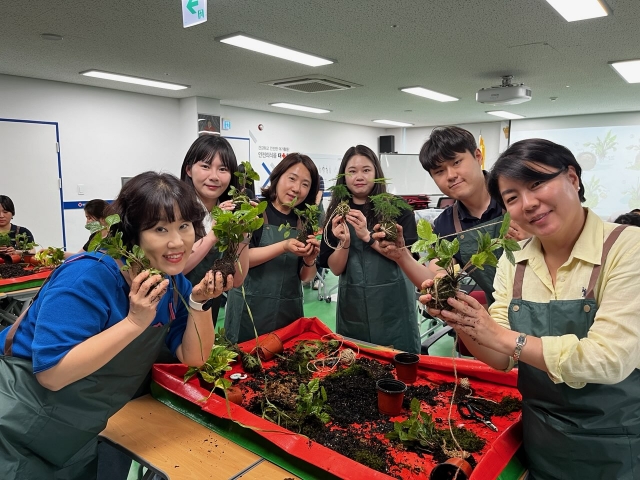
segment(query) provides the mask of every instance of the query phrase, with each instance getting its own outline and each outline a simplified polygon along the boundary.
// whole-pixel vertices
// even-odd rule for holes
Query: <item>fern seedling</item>
[[[307,384],[302,383],[299,387],[299,394],[296,398],[296,411],[304,417],[310,416],[314,416],[320,420],[324,424],[328,423],[331,419],[330,415],[331,409],[329,405],[326,405],[327,397],[326,391],[324,387],[320,385],[318,378],[314,378]]]

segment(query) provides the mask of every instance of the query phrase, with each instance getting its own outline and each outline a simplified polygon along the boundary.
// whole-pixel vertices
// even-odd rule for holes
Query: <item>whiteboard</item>
[[[412,154],[380,154],[380,160],[385,177],[390,179],[390,183],[387,186],[387,190],[391,193],[398,195],[414,195],[418,194],[437,195],[442,194],[428,172],[424,170],[419,160],[418,155]]]
[[[63,218],[59,180],[56,125],[50,124],[0,120],[0,163],[3,167],[0,176],[0,193],[9,196],[14,204],[16,213],[11,223],[27,228],[33,233],[35,241],[43,247],[64,247]]]

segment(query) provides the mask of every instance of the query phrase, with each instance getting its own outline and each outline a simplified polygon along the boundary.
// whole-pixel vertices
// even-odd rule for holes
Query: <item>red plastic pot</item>
[[[12,264],[16,264],[21,262],[21,255],[17,254],[0,254],[0,263]]]
[[[461,458],[451,458],[436,466],[431,472],[429,480],[468,480],[470,477],[473,469],[467,461]]]
[[[270,333],[262,338],[258,340],[256,350],[262,361],[267,361],[271,359],[276,355],[283,352],[283,346],[282,342],[278,336],[274,333]]]
[[[232,386],[226,389],[226,397],[228,401],[234,403],[238,405],[242,405],[243,399],[243,392],[238,386]]]
[[[418,364],[420,358],[417,354],[409,353],[399,353],[394,356],[394,360],[397,378],[406,384],[411,384],[415,382],[417,378]]]
[[[393,379],[381,379],[376,382],[376,387],[378,394],[378,409],[380,413],[390,416],[395,416],[400,414],[402,410],[402,403],[404,398],[404,394],[407,389],[407,385],[401,381]]]

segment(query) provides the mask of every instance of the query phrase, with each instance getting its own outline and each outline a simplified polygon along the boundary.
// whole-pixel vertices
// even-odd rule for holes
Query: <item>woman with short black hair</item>
[[[15,207],[11,198],[5,195],[0,195],[0,235],[7,235],[9,240],[9,245],[0,245],[0,254],[5,254],[9,255],[15,253],[16,245],[16,235],[21,234],[26,236],[26,241],[31,243],[35,242],[32,233],[26,228],[13,224],[12,221],[15,215]]]

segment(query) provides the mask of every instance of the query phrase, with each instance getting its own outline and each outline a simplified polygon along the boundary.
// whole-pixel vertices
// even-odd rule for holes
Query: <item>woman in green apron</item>
[[[221,257],[221,253],[216,248],[217,239],[212,230],[212,219],[209,213],[217,204],[221,209],[232,211],[235,207],[229,195],[231,185],[239,189],[238,178],[235,174],[238,170],[235,153],[227,140],[219,135],[203,134],[193,142],[184,159],[181,169],[181,180],[185,182],[192,188],[201,204],[207,213],[204,218],[205,236],[195,243],[190,257],[183,272],[192,285],[197,285],[211,268],[215,260]],[[241,285],[248,269],[248,250],[244,244],[239,247],[239,261],[240,267],[236,266],[236,275],[234,275],[234,287]],[[218,316],[222,295],[210,302],[210,308],[212,320],[215,327]]]
[[[319,258],[321,266],[330,268],[333,273],[339,277],[338,298],[336,310],[336,332],[342,335],[364,341],[387,346],[413,353],[420,353],[420,340],[414,287],[395,262],[381,255],[378,244],[371,235],[371,231],[378,221],[373,213],[369,196],[385,192],[385,184],[373,183],[374,179],[384,177],[380,163],[374,152],[366,146],[358,145],[347,150],[342,160],[338,174],[346,174],[338,178],[337,183],[345,184],[351,194],[350,209],[345,223],[340,215],[332,216],[339,202],[338,198],[333,198],[327,210],[327,218],[324,233],[329,244],[338,248],[334,250],[323,241]],[[417,240],[416,225],[412,210],[403,212],[397,222],[402,228],[405,241],[410,244]]]
[[[313,232],[307,232],[307,244],[300,242],[296,238],[300,225],[299,219],[293,211],[294,206],[314,205],[319,183],[317,168],[308,156],[297,153],[290,153],[273,169],[269,178],[270,185],[261,191],[269,203],[263,215],[265,224],[253,233],[249,247],[249,270],[244,283],[244,296],[241,288],[234,288],[229,292],[225,314],[225,332],[231,342],[242,342],[260,335],[283,327],[303,316],[303,295],[301,282],[308,282],[315,276],[317,255],[319,251],[319,241],[313,236]],[[246,306],[250,308],[253,321]]]
[[[121,263],[101,252],[91,252],[74,257],[53,272],[28,309],[12,326],[0,333],[0,461],[3,479],[91,479],[96,477],[96,458],[97,436],[104,428],[108,419],[127,402],[139,387],[164,344],[184,363],[199,367],[207,357],[214,340],[214,331],[207,312],[203,312],[203,303],[223,293],[222,277],[209,272],[194,289],[181,273],[195,240],[203,234],[202,222],[203,212],[191,189],[172,175],[147,172],[133,178],[122,189],[112,206],[112,213],[120,214],[121,220],[112,233],[121,232],[123,244],[128,248],[139,245],[153,266],[171,278],[132,271],[120,272]]]
[[[637,293],[637,278],[640,267],[640,229],[603,222],[596,214],[580,205],[585,199],[580,166],[571,152],[564,147],[542,139],[518,141],[504,152],[493,167],[488,184],[491,195],[502,203],[515,221],[532,236],[515,255],[515,267],[504,257],[500,259],[495,280],[495,301],[487,313],[474,299],[461,293],[449,302],[454,311],[430,312],[440,316],[456,330],[474,356],[496,369],[507,370],[519,361],[518,386],[523,398],[523,445],[529,464],[529,479],[560,479],[579,478],[640,479],[640,360],[640,298]]]

